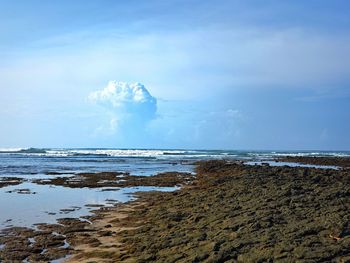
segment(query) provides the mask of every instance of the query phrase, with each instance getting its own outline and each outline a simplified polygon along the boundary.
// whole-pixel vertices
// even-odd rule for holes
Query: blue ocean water
[[[278,156],[292,155],[295,156],[350,156],[350,152],[302,151],[254,151],[222,150],[175,150],[139,149],[32,149],[0,149],[0,176],[13,176],[30,177],[44,175],[49,172],[65,172],[69,173],[84,172],[111,171],[118,171],[129,172],[135,175],[149,175],[165,171],[192,171],[194,162],[198,160],[209,159],[235,159],[255,161],[264,160],[268,160]]]
[[[210,159],[238,159],[252,163],[271,160],[275,157],[288,155],[301,156],[350,156],[350,152],[291,151],[264,151],[212,150],[189,150],[127,149],[0,149],[0,178],[11,177],[19,177],[25,180],[23,184],[0,188],[0,228],[11,226],[31,226],[36,223],[53,223],[59,217],[79,217],[88,214],[91,208],[84,206],[88,204],[113,205],[110,200],[121,202],[129,201],[132,197],[131,193],[138,191],[158,190],[163,191],[171,191],[176,188],[138,187],[118,189],[114,191],[102,191],[102,188],[92,189],[83,188],[77,189],[46,185],[38,185],[32,182],[33,179],[55,177],[51,173],[65,173],[58,176],[71,176],[76,173],[83,172],[114,171],[128,172],[133,175],[151,175],[167,171],[194,172],[194,163],[199,160]],[[37,194],[21,194],[15,191],[17,189],[29,189]],[[72,211],[61,211],[67,209]]]

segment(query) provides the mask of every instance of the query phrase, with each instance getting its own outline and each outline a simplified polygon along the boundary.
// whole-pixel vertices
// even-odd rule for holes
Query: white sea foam
[[[84,156],[104,156],[111,157],[134,158],[155,158],[159,159],[178,158],[217,158],[230,157],[238,156],[235,154],[221,153],[206,151],[198,151],[190,150],[192,151],[180,150],[151,150],[129,149],[65,149],[50,149],[43,153],[32,153],[24,152],[26,153],[17,152],[17,154],[22,154],[36,156],[59,157]]]
[[[285,153],[274,153],[273,156],[287,156],[302,157],[306,157],[311,156],[309,157],[316,156],[314,157],[322,156],[326,156],[343,157],[350,156],[350,154],[349,153],[341,152],[299,152],[297,153],[293,152],[289,153],[287,152]]]
[[[74,149],[72,150],[48,150],[46,154],[48,155],[63,156],[86,155],[102,155],[114,157],[154,157],[166,155],[174,155],[185,154],[186,152],[187,151],[171,150],[146,150],[124,149],[103,149],[83,150],[79,149],[75,150]]]
[[[157,158],[161,159],[174,158],[219,158],[256,159],[270,159],[275,157],[292,156],[330,156],[343,157],[350,156],[350,152],[324,152],[320,151],[308,152],[294,152],[258,151],[222,151],[200,150],[170,150],[148,149],[47,149],[25,148],[0,148],[0,153],[13,154],[17,154],[35,156],[60,157],[80,156],[89,155],[99,156],[133,158],[137,157],[144,158]]]
[[[0,148],[0,153],[3,152],[19,152],[19,151],[27,149],[28,148]]]

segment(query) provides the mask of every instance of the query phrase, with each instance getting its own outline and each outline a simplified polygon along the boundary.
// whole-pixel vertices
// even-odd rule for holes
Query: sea
[[[200,160],[221,159],[241,160],[249,164],[258,164],[264,162],[269,162],[273,165],[286,165],[286,163],[274,163],[272,158],[284,156],[350,156],[350,152],[338,151],[265,151],[231,150],[205,150],[163,149],[66,149],[40,148],[0,148],[0,180],[8,180],[12,177],[23,178],[24,182],[19,185],[7,186],[0,188],[0,229],[14,226],[33,227],[40,223],[55,223],[58,218],[70,217],[81,218],[90,214],[92,210],[99,206],[111,206],[117,203],[131,201],[134,197],[133,193],[141,191],[175,191],[178,187],[133,187],[109,189],[105,192],[103,188],[71,188],[60,186],[35,184],[32,180],[50,178],[54,177],[53,173],[65,173],[58,176],[72,176],[76,173],[110,171],[127,172],[133,175],[139,175],[150,176],[162,172],[176,171],[194,173],[195,163]],[[302,166],[301,164],[287,163],[292,166]]]

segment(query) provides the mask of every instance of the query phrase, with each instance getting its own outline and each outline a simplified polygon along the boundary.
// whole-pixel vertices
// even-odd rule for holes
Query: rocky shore
[[[23,181],[23,179],[22,178],[12,177],[3,177],[1,178],[0,179],[0,188],[5,187],[11,185],[18,185],[22,183]]]
[[[168,172],[162,173],[152,176],[135,176],[128,173],[110,172],[100,172],[98,173],[78,173],[73,176],[69,177],[57,177],[50,179],[41,179],[33,180],[34,183],[44,185],[49,185],[62,186],[72,188],[79,188],[86,187],[90,188],[113,187],[124,187],[147,186],[169,187],[178,186],[192,182],[194,178],[194,175],[190,173]]]
[[[41,224],[35,229],[14,228],[3,231],[0,240],[0,259],[4,262],[11,262],[26,259],[30,262],[47,261],[70,255],[65,261],[72,262],[306,262],[350,262],[350,174],[348,169],[323,169],[292,167],[275,167],[263,165],[245,165],[239,162],[229,161],[207,161],[198,163],[195,178],[186,175],[170,176],[173,185],[184,185],[180,190],[168,193],[158,192],[139,193],[136,201],[109,208],[101,208],[95,211],[95,215],[82,220],[76,219],[61,219],[57,224],[51,225]],[[152,178],[148,180],[162,180]]]
[[[317,165],[332,166],[336,166],[344,168],[350,168],[350,157],[320,157],[300,156],[288,156],[280,158],[276,159],[276,160],[284,162],[291,162],[305,164]]]

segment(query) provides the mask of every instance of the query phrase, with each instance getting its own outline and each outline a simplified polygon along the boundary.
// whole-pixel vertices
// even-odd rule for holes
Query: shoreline
[[[64,244],[62,235],[70,247],[53,247],[53,259],[59,255],[61,259],[66,255],[71,254],[64,262],[114,262],[118,261],[129,262],[219,262],[250,262],[276,260],[283,262],[297,261],[304,262],[323,260],[347,262],[350,258],[350,174],[346,169],[330,170],[311,168],[260,166],[252,166],[244,165],[239,162],[217,161],[198,162],[197,175],[193,183],[174,192],[155,192],[137,193],[137,200],[109,208],[101,208],[95,211],[95,216],[86,217],[92,224],[78,220],[62,220],[52,225],[43,224],[38,227],[47,242],[46,247],[55,244],[55,238],[50,234],[55,232],[62,236],[56,242],[60,245]],[[16,245],[23,245],[28,236],[40,237],[39,233],[29,233],[25,235],[17,233],[24,239]],[[40,255],[30,255],[29,261],[40,260]],[[34,249],[25,253],[35,253]]]
[[[106,254],[99,258],[99,262],[123,261],[128,262],[250,262],[267,261],[296,262],[327,261],[348,262],[350,258],[350,190],[345,183],[350,183],[350,176],[347,172],[306,168],[247,166],[237,163],[214,161],[200,163],[197,169],[197,182],[191,187],[187,187],[172,193],[143,193],[138,200],[148,205],[129,210],[129,225],[138,228],[125,231],[118,237],[125,253],[117,255]],[[94,255],[80,251],[80,257]],[[139,220],[143,220],[143,224],[133,224]],[[93,252],[98,254],[98,248]],[[113,211],[109,216],[113,217]]]
[[[63,262],[100,262],[102,257],[114,258],[115,257],[120,258],[122,254],[126,253],[123,249],[123,245],[118,238],[119,234],[123,231],[128,231],[136,229],[138,226],[131,226],[130,222],[126,223],[129,218],[130,212],[146,204],[141,201],[136,200],[128,203],[123,204],[116,208],[111,208],[104,211],[98,210],[95,215],[91,219],[92,224],[89,226],[89,230],[94,232],[94,237],[97,241],[75,245],[73,253],[70,257]],[[96,250],[96,243],[100,244]]]
[[[316,157],[296,156],[288,156],[284,157],[281,157],[276,159],[276,160],[284,162],[291,162],[303,164],[317,165],[330,166],[335,166],[340,167],[343,169],[350,169],[350,157]]]

